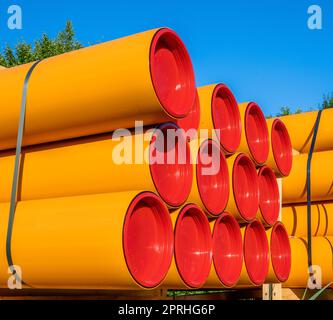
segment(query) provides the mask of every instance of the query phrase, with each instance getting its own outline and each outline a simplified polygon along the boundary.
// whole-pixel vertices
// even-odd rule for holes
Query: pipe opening
[[[125,218],[123,230],[123,246],[124,254],[128,269],[135,281],[141,286],[147,288],[153,288],[159,285],[165,277],[169,269],[172,260],[173,252],[173,229],[171,219],[168,210],[160,199],[154,194],[150,192],[143,192],[135,197],[129,206]]]
[[[248,221],[252,221],[256,216],[259,206],[259,186],[257,173],[254,165],[250,158],[244,154],[240,154],[236,159],[233,168],[232,178],[233,180],[233,189],[235,201],[240,214],[244,220]]]
[[[274,225],[271,234],[270,245],[271,259],[272,265],[277,278],[280,282],[284,282],[288,279],[291,269],[291,250],[289,238],[287,231],[282,223],[278,223]]]
[[[261,285],[263,284],[268,273],[269,263],[269,247],[267,238],[265,230],[263,226],[259,221],[255,220],[250,224],[246,227],[245,231],[244,240],[244,259],[247,272],[250,279],[255,285]]]
[[[150,68],[153,85],[157,96],[162,106],[169,115],[175,118],[183,118],[188,114],[193,105],[195,98],[195,93],[196,89],[195,84],[194,72],[191,60],[187,50],[183,42],[175,32],[166,28],[158,30],[152,41],[150,52]]]
[[[196,91],[196,95],[195,102],[192,107],[188,115],[184,118],[177,120],[177,125],[181,128],[186,132],[189,130],[193,129],[198,130],[200,121],[200,103],[198,94]]]
[[[268,225],[274,225],[278,219],[279,215],[280,207],[280,198],[279,189],[276,177],[272,169],[264,165],[259,171],[258,177],[259,183],[259,205],[261,214],[263,218]]]
[[[271,141],[274,159],[279,170],[283,176],[289,176],[292,166],[292,146],[289,134],[286,127],[282,121],[276,118],[272,125]]]
[[[255,160],[258,164],[262,164],[266,162],[269,154],[269,134],[266,120],[264,115],[257,103],[251,102],[248,106],[246,110],[245,117],[245,132],[248,145],[251,154]]]
[[[234,153],[240,145],[241,137],[241,122],[239,110],[237,102],[232,92],[225,84],[220,84],[215,87],[212,98],[212,117],[214,128],[218,131],[217,134],[222,147],[229,153]]]
[[[227,213],[224,213],[215,223],[213,233],[213,259],[215,270],[220,280],[224,286],[229,287],[235,286],[239,279],[241,273],[243,260],[243,248],[241,231],[239,225],[234,217]]]
[[[198,154],[198,162],[196,166],[196,171],[198,188],[201,199],[207,211],[211,214],[217,216],[223,213],[229,198],[229,177],[228,168],[225,156],[217,143],[212,140],[205,140],[200,146]]]
[[[178,271],[185,284],[192,288],[198,288],[203,286],[210,272],[212,260],[212,244],[211,233],[208,219],[201,209],[197,205],[189,204],[182,209],[178,216],[175,228],[175,259]]]

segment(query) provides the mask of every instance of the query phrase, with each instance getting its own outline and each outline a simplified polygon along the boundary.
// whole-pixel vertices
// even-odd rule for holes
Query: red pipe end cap
[[[216,130],[217,136],[224,150],[228,153],[235,153],[240,144],[241,138],[241,123],[240,114],[237,102],[232,92],[225,84],[220,84],[215,87],[212,98],[212,118],[215,130]]]
[[[238,281],[241,273],[243,260],[243,250],[242,237],[240,227],[235,218],[228,213],[224,213],[215,223],[213,233],[213,258],[215,270],[222,284],[227,287],[233,287]]]
[[[176,124],[186,132],[190,130],[198,130],[200,121],[200,103],[198,93],[197,91],[195,101],[188,115],[184,118],[177,120]]]
[[[196,171],[198,188],[201,199],[207,211],[214,216],[218,216],[222,214],[227,204],[229,197],[229,174],[226,159],[219,145],[212,140],[205,140],[200,146],[198,154],[198,159],[196,167]]]
[[[135,281],[141,286],[147,288],[153,288],[159,285],[164,279],[168,271],[171,264],[173,253],[173,228],[171,219],[167,208],[157,195],[150,192],[143,192],[135,197],[129,206],[125,218],[123,230],[123,246],[124,254],[128,269]]]
[[[162,106],[168,114],[174,118],[183,118],[189,113],[195,100],[195,94],[196,90],[194,72],[190,57],[184,44],[177,34],[173,31],[166,28],[158,30],[152,41],[150,52],[150,66],[152,82],[157,96]]]
[[[189,204],[184,207],[180,212],[175,227],[175,259],[178,271],[185,284],[192,288],[198,288],[204,285],[210,272],[212,261],[212,243],[210,227],[208,219],[202,210],[197,205]]]

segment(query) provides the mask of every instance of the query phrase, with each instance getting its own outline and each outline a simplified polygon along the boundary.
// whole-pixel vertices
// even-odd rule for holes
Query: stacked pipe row
[[[293,166],[290,176],[284,180],[282,197],[283,201],[282,219],[291,237],[291,244],[293,259],[291,274],[286,286],[301,288],[307,287],[309,278],[308,261],[308,240],[307,236],[308,224],[307,189],[307,164],[318,112],[314,111],[300,114],[286,116],[282,119],[289,131],[294,151]],[[317,282],[324,286],[333,282],[333,201],[333,129],[332,125],[333,109],[327,109],[322,111],[312,157],[310,171],[311,211],[312,257],[313,268],[318,277]],[[316,270],[318,265],[322,271]]]
[[[29,83],[17,202],[10,247],[6,243],[18,124],[20,117],[20,104],[24,79],[32,63],[0,71],[0,96],[3,107],[0,111],[0,244],[0,287],[7,287],[8,273],[7,252],[10,248],[16,271],[20,270],[23,281],[32,288],[65,289],[147,289],[162,286],[169,288],[210,288],[260,285],[265,282],[285,281],[289,275],[290,249],[284,226],[278,220],[280,203],[276,176],[287,176],[291,168],[291,151],[285,126],[279,119],[268,125],[257,103],[237,104],[235,97],[226,85],[220,84],[196,88],[191,60],[181,39],[171,30],[163,28],[141,33],[44,60],[34,70]],[[191,129],[208,129],[209,136],[190,134]],[[144,121],[143,132],[134,130],[136,120]],[[165,141],[174,132],[176,144],[170,147]],[[167,162],[174,157],[175,163]],[[129,129],[115,132],[119,128]]]

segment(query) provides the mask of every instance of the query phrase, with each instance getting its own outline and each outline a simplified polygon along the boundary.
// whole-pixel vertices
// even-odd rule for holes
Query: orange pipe
[[[333,150],[331,151],[319,152],[313,153],[311,165],[311,201],[320,201],[333,200],[333,168],[332,164],[333,156]],[[293,169],[289,177],[283,180],[282,196],[284,204],[306,202],[307,198],[306,188],[307,174],[307,168],[308,154],[301,154],[294,157],[294,162]]]
[[[54,145],[29,148],[23,152],[22,161],[22,171],[19,195],[18,200],[26,200],[57,197],[136,190],[145,190],[157,192],[170,207],[176,207],[182,205],[186,200],[191,190],[192,182],[192,165],[190,159],[190,150],[184,134],[178,134],[178,143],[170,149],[166,144],[161,148],[159,143],[164,141],[168,133],[176,131],[178,127],[170,122],[150,131],[132,135],[128,133],[122,138],[105,136],[61,143]],[[0,155],[0,165],[2,173],[0,181],[0,202],[8,202],[10,197],[15,155]],[[177,160],[175,164],[167,164],[168,156]],[[124,153],[123,159],[118,157]],[[157,162],[160,158],[165,161]],[[181,158],[187,161],[181,162]]]
[[[288,278],[290,273],[291,267],[291,250],[289,238],[288,234],[284,226],[281,222],[277,222],[274,226],[266,231],[267,238],[269,239],[270,253],[269,267],[268,274],[266,277],[266,283],[276,283],[285,282]]]
[[[118,128],[132,128],[138,120],[143,120],[145,125],[154,124],[168,121],[169,117],[182,118],[188,114],[195,100],[195,85],[194,74],[190,58],[184,44],[174,31],[163,27],[122,38],[46,59],[37,66],[30,79],[28,93],[24,145],[29,145],[112,131]],[[17,130],[24,79],[32,63],[1,71],[0,76],[0,90],[1,104],[7,107],[0,110],[0,150],[14,148],[16,144]]]
[[[333,254],[332,256],[333,237],[312,237],[312,256],[313,270],[315,274],[314,276],[317,280],[317,285],[325,286],[332,282],[333,282]],[[288,280],[285,284],[286,287],[293,288],[307,288],[309,278],[307,254],[307,242],[305,238],[290,238],[292,258],[291,272]],[[318,279],[318,267],[320,267],[322,277]]]
[[[269,152],[269,136],[268,129],[265,117],[262,111],[256,102],[247,102],[239,104],[240,116],[243,130],[242,130],[240,146],[239,145],[238,151],[248,154],[255,163],[258,166],[262,165],[267,161]]]
[[[228,202],[230,185],[229,182],[229,174],[226,159],[218,143],[210,139],[208,139],[201,142],[201,140],[192,140],[190,143],[191,152],[194,163],[192,189],[188,199],[189,202],[197,203],[210,217],[216,217],[222,214]]]
[[[242,131],[240,116],[237,102],[231,90],[225,84],[215,84],[198,88],[198,91],[201,109],[200,122],[199,128],[208,130],[208,137],[216,139],[219,141],[225,154],[234,154],[239,146],[241,137],[241,129]]]
[[[242,222],[249,222],[255,220],[259,206],[259,187],[258,178],[255,166],[249,157],[242,153],[238,153],[226,159],[227,160],[229,175],[229,179],[232,192],[230,192],[229,200],[226,209],[226,211],[231,213],[238,220]]]
[[[208,276],[211,268],[212,260],[212,242],[210,228],[208,219],[204,213],[197,205],[192,204],[188,204],[170,215],[174,226],[174,258],[167,276],[163,282],[162,286],[169,289],[175,289],[198,288],[202,287]]]
[[[314,127],[317,117],[318,111],[311,112],[307,112],[293,115],[285,116],[281,118],[287,127],[290,134],[293,147],[295,149],[302,153],[306,153],[309,152],[312,140]],[[327,109],[323,110],[321,117],[316,140],[314,151],[318,152],[323,151],[333,150],[333,129],[332,125],[333,111],[332,107]]]
[[[288,130],[284,124],[280,119],[268,119],[267,121],[270,140],[270,145],[268,159],[266,164],[273,169],[276,174],[280,177],[285,177],[289,175],[291,171],[293,164],[293,156],[292,146]]]
[[[311,220],[312,236],[333,236],[333,202],[322,202],[320,203],[315,203],[311,205]],[[304,204],[296,204],[282,207],[282,220],[286,227],[289,235],[299,237],[307,237],[307,206]]]
[[[239,225],[234,217],[228,213],[225,213],[216,220],[210,223],[213,236],[213,264],[208,278],[205,284],[205,288],[210,288],[215,289],[223,287],[230,288],[236,285],[239,279],[242,268],[243,260],[243,251],[242,236]]]
[[[163,203],[155,194],[147,192],[125,192],[119,193],[94,195],[18,202],[15,217],[11,250],[14,263],[21,268],[23,280],[32,287],[38,289],[132,289],[153,288],[159,285],[166,275],[172,260],[173,248],[173,238],[172,223],[167,209]],[[6,243],[6,233],[9,207],[9,203],[1,203],[0,208],[0,240],[2,244]],[[7,270],[7,263],[4,245],[0,255],[0,286],[6,289],[9,276]]]
[[[275,224],[279,217],[280,211],[280,196],[279,189],[276,177],[272,169],[267,166],[262,166],[258,171],[259,193],[259,208],[257,216],[263,224],[267,226],[271,226]]]

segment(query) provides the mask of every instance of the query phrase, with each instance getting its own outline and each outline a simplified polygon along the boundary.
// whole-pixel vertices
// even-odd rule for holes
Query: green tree
[[[65,29],[57,34],[57,36],[52,40],[48,35],[44,34],[41,37],[41,39],[35,41],[34,45],[29,44],[24,41],[17,43],[13,48],[8,45],[7,44],[2,53],[0,53],[0,65],[7,67],[11,67],[34,61],[43,59],[82,48],[81,43],[76,40],[74,31],[73,26],[71,21],[67,21]]]
[[[331,94],[325,95],[323,96],[322,109],[332,108],[333,106],[333,91]]]
[[[290,108],[286,106],[283,107],[282,106],[279,113],[277,113],[278,118],[279,117],[284,116],[292,114],[292,112]]]

